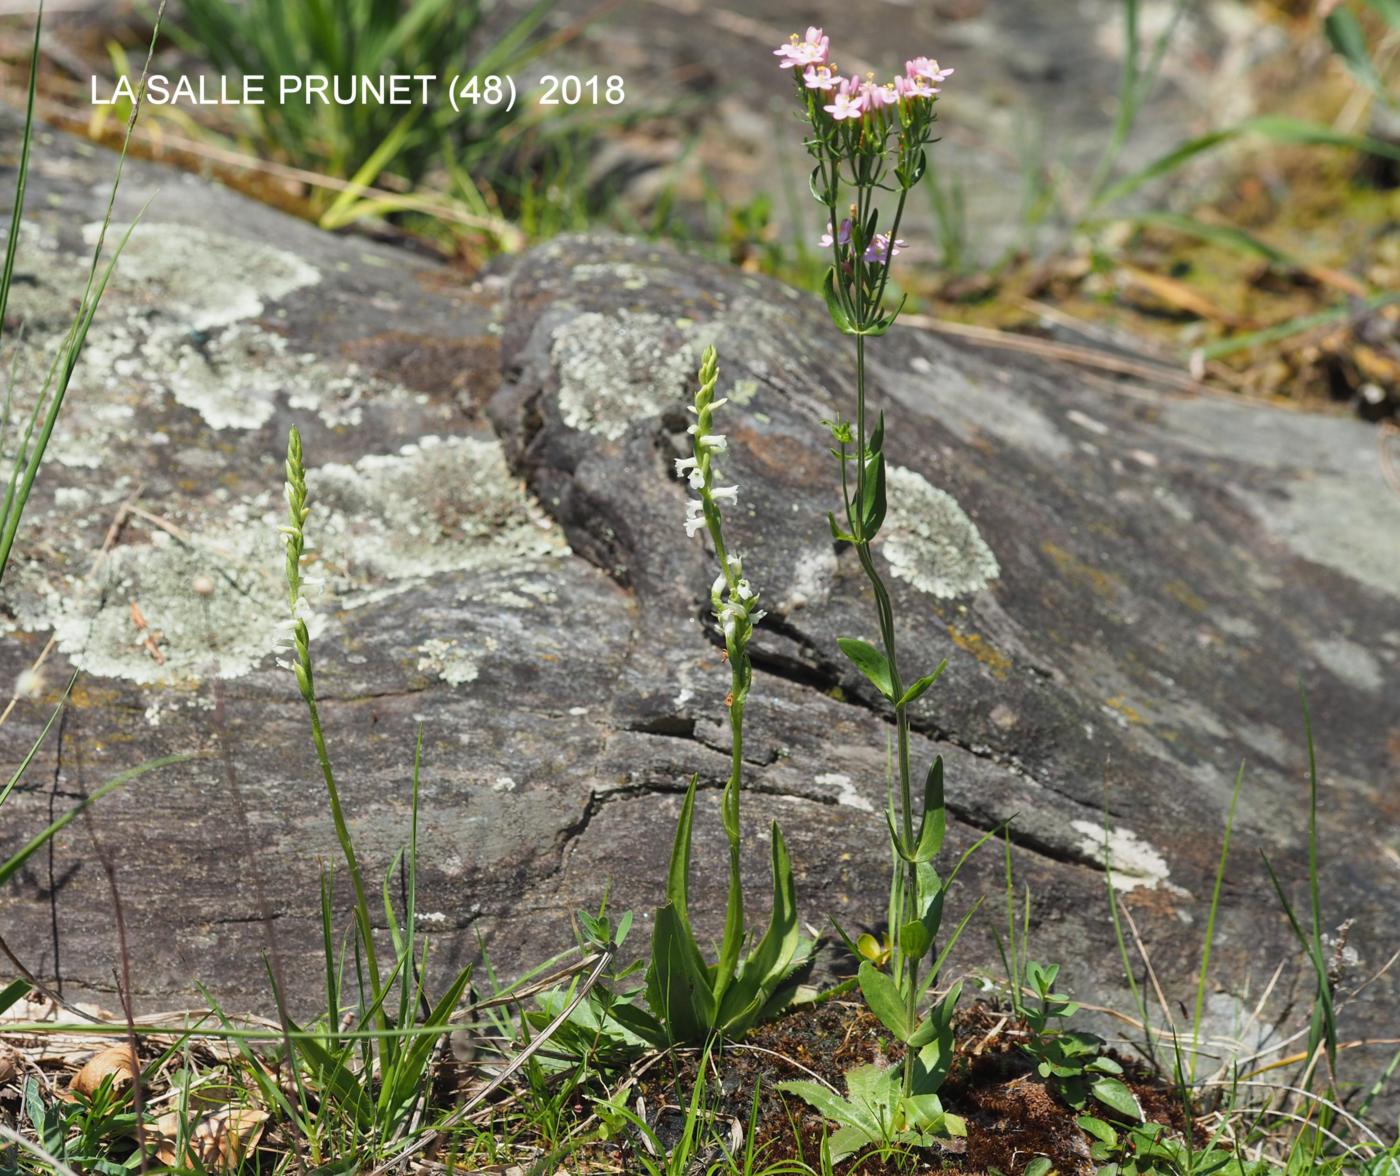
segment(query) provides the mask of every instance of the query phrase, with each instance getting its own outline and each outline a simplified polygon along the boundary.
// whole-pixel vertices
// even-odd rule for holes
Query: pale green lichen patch
[[[1170,873],[1167,863],[1160,852],[1127,828],[1111,827],[1106,830],[1102,825],[1078,818],[1070,823],[1082,838],[1078,847],[1081,854],[1096,862],[1107,864],[1115,891],[1130,891],[1137,888],[1156,889],[1167,883]]]
[[[269,245],[188,225],[144,221],[131,232],[107,295],[123,306],[154,308],[171,328],[208,330],[260,315],[267,304],[320,281],[319,271],[297,256]],[[114,225],[108,229],[108,243],[119,241],[128,226]],[[84,234],[89,243],[95,243],[101,225],[85,225]]]
[[[89,576],[92,554],[82,538],[102,526],[117,504],[91,502],[82,526],[47,528],[54,540],[10,567],[3,598],[19,629],[36,632],[52,629],[62,652],[85,673],[149,684],[170,684],[248,674],[273,652],[286,611],[279,526],[284,508],[279,495],[269,490],[252,498],[220,502],[218,492],[194,504],[149,504],[165,525],[146,527],[139,516]],[[353,465],[330,464],[308,472],[313,507],[307,563],[309,621],[314,635],[337,613],[400,594],[439,572],[481,575],[495,588],[513,591],[523,600],[547,600],[551,594],[528,573],[550,570],[569,552],[560,532],[512,477],[496,440],[428,437],[391,454],[366,456]],[[469,657],[460,650],[418,651],[445,680],[467,681]]]
[[[213,677],[236,678],[253,670],[271,650],[279,634],[276,624],[286,606],[275,576],[281,545],[269,516],[263,525],[242,521],[204,532],[183,530],[180,541],[158,529],[144,542],[115,546],[91,579],[50,582],[50,621],[59,648],[76,667],[89,674],[151,684],[170,684]],[[201,576],[212,588],[205,596],[192,587]],[[275,502],[270,494],[258,505],[271,512]]]
[[[328,464],[308,473],[311,495],[330,513],[314,533],[325,575],[338,594],[354,593],[369,585],[395,585],[447,571],[481,571],[529,565],[569,554],[561,532],[513,477],[496,439],[428,436],[391,454],[366,455],[352,465]]]
[[[567,427],[618,441],[634,423],[652,417],[687,400],[687,389],[695,376],[702,350],[718,336],[718,327],[712,324],[695,328],[680,345],[666,319],[651,313],[622,312],[611,316],[590,312],[579,315],[553,331],[551,357],[559,376],[558,404]]]
[[[920,473],[892,464],[887,470],[888,515],[882,534],[884,555],[893,575],[942,600],[978,592],[999,576],[998,562],[971,519],[950,494],[930,484]]]
[[[416,648],[420,655],[416,665],[419,671],[433,674],[449,685],[460,685],[474,681],[478,677],[479,667],[473,657],[454,640],[434,638],[424,642]]]
[[[582,281],[601,279],[630,291],[636,291],[646,288],[649,283],[647,272],[644,268],[630,263],[583,263],[573,267],[572,275],[575,280]]]
[[[317,271],[293,255],[266,246],[184,226],[143,224],[134,232],[120,260],[72,381],[70,402],[50,450],[50,458],[68,467],[98,469],[114,448],[130,445],[137,412],[158,404],[162,395],[198,413],[206,425],[217,430],[259,428],[271,419],[281,398],[297,409],[316,412],[329,427],[360,424],[362,400],[395,401],[411,395],[399,387],[365,377],[353,366],[335,368],[308,354],[292,354],[284,337],[246,320],[277,299],[319,281]],[[36,269],[36,282],[19,285],[11,308],[25,326],[25,344],[19,353],[16,383],[21,405],[42,387],[69,326],[74,290],[51,275],[74,272],[73,265],[47,264]]]

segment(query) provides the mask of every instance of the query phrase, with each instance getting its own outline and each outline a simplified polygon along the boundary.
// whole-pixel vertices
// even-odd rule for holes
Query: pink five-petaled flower
[[[842,245],[849,245],[852,223],[850,218],[845,218],[841,223],[836,240]],[[833,238],[829,221],[827,230],[822,236],[819,243],[822,248],[830,248],[833,244]]]
[[[905,245],[903,239],[895,238],[892,243],[889,233],[878,233],[865,250],[863,256],[864,261],[875,264],[884,264],[901,252]]]
[[[924,77],[906,77],[895,78],[895,89],[900,99],[904,100],[916,98],[931,98],[937,95],[940,91],[937,87],[932,86]]]
[[[823,109],[837,121],[862,118],[868,108],[868,97],[862,84],[858,78],[853,76],[840,82],[833,103],[825,105]]]
[[[911,79],[925,79],[935,85],[943,81],[955,71],[951,68],[941,69],[936,59],[931,59],[927,57],[917,57],[906,62],[906,76]]]
[[[775,55],[785,58],[780,63],[780,67],[785,69],[815,65],[822,65],[828,62],[829,40],[821,28],[812,26],[807,28],[805,39],[799,40],[797,34],[792,35],[788,44],[784,45],[773,51]]]
[[[838,80],[830,67],[826,65],[807,66],[803,76],[806,88],[827,92],[835,88]]]

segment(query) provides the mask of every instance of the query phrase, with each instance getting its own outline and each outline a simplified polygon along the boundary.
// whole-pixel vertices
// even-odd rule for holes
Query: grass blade
[[[1205,992],[1214,935],[1214,930],[1222,892],[1223,881],[1239,796],[1246,766],[1241,762],[1232,792],[1217,870],[1215,876],[1204,939],[1192,1024],[1190,1082],[1195,1081],[1200,1029],[1203,1017]]]
[[[0,866],[0,886],[8,881],[24,864],[31,856],[49,842],[53,837],[90,806],[114,790],[135,779],[157,769],[179,763],[187,762],[191,757],[187,755],[173,755],[148,761],[121,773],[109,780],[63,815],[55,820]]]

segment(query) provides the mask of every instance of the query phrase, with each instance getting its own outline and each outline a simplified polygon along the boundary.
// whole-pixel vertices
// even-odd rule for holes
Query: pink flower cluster
[[[889,233],[877,233],[874,238],[866,247],[863,253],[863,261],[874,264],[884,264],[903,250],[907,242],[900,238],[891,239]],[[845,246],[850,244],[852,222],[850,218],[843,219],[835,237],[835,243]],[[827,231],[820,239],[819,245],[823,248],[831,248],[833,244],[832,228],[829,223]]]
[[[870,74],[864,80],[855,75],[845,77],[838,74],[829,57],[829,39],[821,28],[809,27],[803,40],[793,33],[788,44],[775,49],[774,54],[782,59],[780,68],[801,69],[805,88],[821,92],[832,100],[821,108],[836,121],[859,119],[869,114],[905,101],[932,98],[941,92],[939,84],[953,73],[953,69],[940,68],[937,61],[926,57],[917,57],[906,62],[905,73],[889,82],[878,84]]]

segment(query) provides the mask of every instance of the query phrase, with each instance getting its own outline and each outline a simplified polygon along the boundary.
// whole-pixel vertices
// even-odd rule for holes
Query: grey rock
[[[3,588],[0,680],[13,681],[52,639],[43,698],[21,701],[0,733],[4,763],[19,761],[72,670],[81,671],[72,708],[4,809],[0,855],[112,774],[158,754],[191,756],[106,797],[0,895],[4,939],[33,967],[101,1000],[119,955],[105,856],[120,896],[138,1007],[193,1001],[199,978],[232,1009],[270,1005],[260,952],[274,946],[294,1008],[314,1008],[319,986],[318,872],[338,857],[299,697],[273,651],[284,606],[277,535],[285,429],[300,425],[310,466],[314,645],[331,749],[364,864],[377,877],[407,838],[414,732],[424,738],[419,907],[440,967],[488,954],[512,974],[571,944],[570,911],[602,900],[639,911],[639,944],[660,887],[682,789],[700,774],[695,912],[704,931],[718,931],[724,883],[717,797],[726,769],[725,668],[706,616],[711,557],[682,531],[686,492],[670,463],[683,450],[693,370],[707,342],[721,350],[727,477],[741,488],[727,526],[772,616],[760,626],[748,729],[747,873],[762,918],[768,819],[780,819],[794,859],[803,918],[871,927],[884,907],[887,719],[834,640],[873,632],[872,608],[851,552],[833,548],[826,521],[837,483],[821,419],[851,409],[852,356],[816,301],[782,286],[621,238],[567,237],[539,247],[481,285],[355,237],[329,236],[196,179],[133,163],[118,208],[126,220],[159,188],[105,302]],[[1218,931],[1211,1026],[1220,1031],[1295,947],[1258,861],[1263,850],[1303,902],[1308,802],[1297,677],[1307,680],[1320,748],[1322,883],[1327,927],[1351,918],[1358,980],[1386,963],[1400,931],[1395,683],[1400,654],[1400,525],[1366,425],[1114,384],[1029,357],[990,357],[906,327],[872,344],[871,400],[886,409],[897,498],[883,547],[909,672],[950,667],[914,713],[916,767],[945,757],[954,852],[1011,818],[1018,878],[1033,889],[1033,955],[1060,960],[1080,995],[1126,1008],[1105,894],[1104,823],[1117,881],[1167,993],[1188,1002],[1231,787],[1239,760],[1249,760]],[[34,357],[60,330],[81,276],[82,227],[97,220],[111,159],[55,138],[42,144],[15,303]],[[954,958],[957,970],[993,967],[1002,855],[988,848],[962,872],[950,909],[988,900]],[[1396,984],[1387,974],[1345,1010],[1354,1033],[1387,1027]]]

